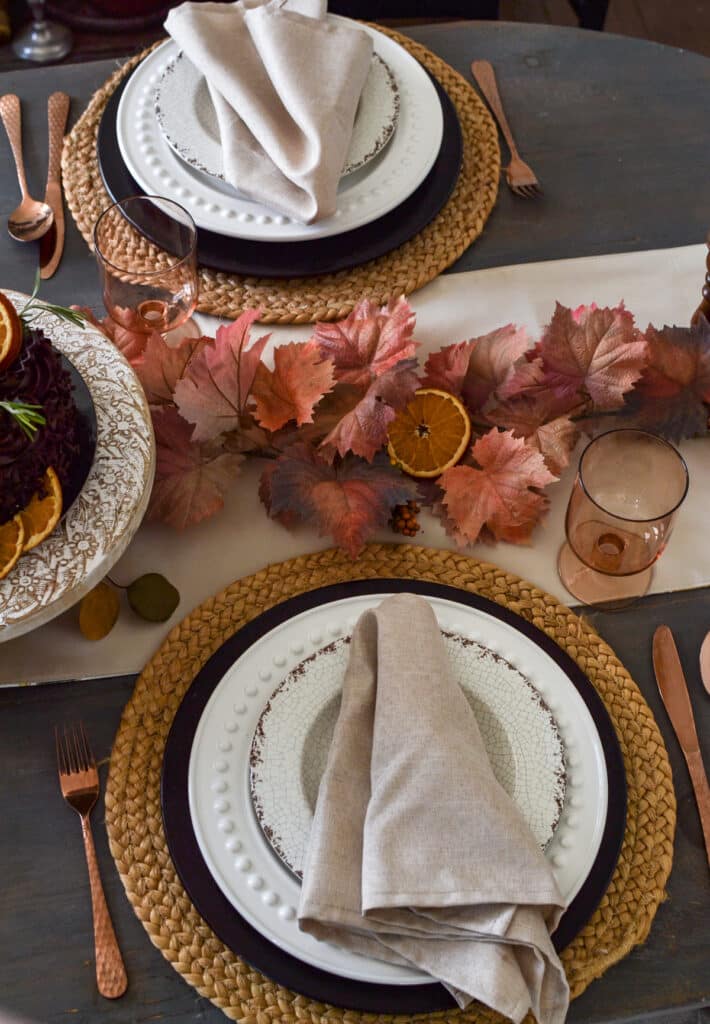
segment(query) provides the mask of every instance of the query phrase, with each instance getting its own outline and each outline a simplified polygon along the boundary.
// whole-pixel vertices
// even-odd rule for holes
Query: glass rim
[[[129,267],[123,267],[106,257],[99,246],[98,233],[99,227],[105,216],[114,210],[118,209],[131,226],[143,237],[152,240],[140,230],[132,218],[128,217],[123,209],[124,205],[136,200],[153,200],[157,203],[167,203],[181,211],[188,219],[186,226],[192,233],[190,248],[186,254],[173,262],[169,266],[153,271],[140,271],[140,276],[144,278],[159,276],[177,269],[196,255],[197,239],[197,228],[193,219],[187,210],[179,204],[166,197],[154,195],[141,195],[137,194],[112,203],[100,213],[94,225],[92,233],[95,256],[104,264],[121,273],[139,273]],[[162,251],[167,251],[161,246]]]
[[[584,493],[588,500],[604,514],[622,522],[635,523],[646,523],[655,522],[673,514],[681,506],[688,492],[689,486],[689,472],[685,460],[676,447],[664,438],[657,434],[637,428],[629,427],[623,427],[606,431],[591,439],[585,447],[580,457],[578,465],[577,478]],[[583,477],[583,462],[590,448],[603,438],[614,434],[631,433],[659,442],[674,453],[681,465],[683,470],[685,481],[682,493],[676,503],[668,510],[658,515],[641,518],[635,518],[619,515],[608,510],[590,494]]]

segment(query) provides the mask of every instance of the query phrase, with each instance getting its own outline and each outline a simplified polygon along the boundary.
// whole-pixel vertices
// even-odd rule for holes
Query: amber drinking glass
[[[94,248],[100,272],[104,305],[111,319],[123,327],[142,334],[157,332],[166,334],[191,323],[190,318],[196,307],[198,295],[196,252],[197,232],[192,218],[180,205],[161,197],[137,196],[115,203],[101,214],[94,228]]]
[[[577,476],[566,513],[566,542],[560,551],[558,568],[563,584],[573,596],[585,604],[619,608],[643,595],[650,585],[654,564],[663,552],[670,536],[676,514],[686,495],[688,487],[688,471],[683,459],[673,446],[658,436],[636,429],[620,429],[600,435],[589,444],[581,456]]]

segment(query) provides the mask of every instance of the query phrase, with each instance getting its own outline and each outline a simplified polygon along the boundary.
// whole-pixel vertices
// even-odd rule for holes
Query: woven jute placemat
[[[399,33],[377,26],[379,30],[397,41],[429,70],[445,89],[455,106],[463,136],[463,164],[454,192],[439,214],[417,235],[388,254],[355,268],[334,274],[288,279],[273,279],[238,276],[200,267],[200,311],[233,318],[246,308],[262,307],[261,322],[286,324],[337,320],[345,317],[362,297],[384,304],[393,297],[414,292],[455,262],[481,233],[496,200],[500,171],[500,154],[494,121],[472,86],[460,74],[426,48]],[[63,180],[67,203],[80,232],[91,248],[93,227],[100,213],[111,203],[99,171],[96,142],[101,115],[112,93],[146,54],[142,54],[123,64],[93,96],[89,105],[65,140],[62,162]]]
[[[567,651],[594,684],[610,714],[622,748],[628,788],[627,826],[620,857],[610,886],[589,923],[562,954],[573,997],[646,938],[671,868],[676,808],[669,761],[658,727],[638,688],[609,647],[592,628],[549,595],[502,569],[450,551],[395,544],[368,546],[356,562],[334,549],[276,564],[238,581],[194,610],[170,634],[144,670],[125,709],[112,752],[106,796],[106,817],[110,846],[129,899],[150,938],[185,980],[233,1020],[249,1024],[290,1024],[297,1019],[320,1024],[368,1024],[398,1020],[456,1021],[460,1024],[494,1024],[504,1018],[477,1005],[468,1009],[407,1017],[365,1015],[314,1002],[267,979],[224,946],[194,908],[180,882],[169,855],[161,817],[160,778],[165,743],[173,718],[193,678],[213,653],[244,624],[276,604],[307,591],[343,581],[372,578],[424,579],[488,597],[533,623]]]

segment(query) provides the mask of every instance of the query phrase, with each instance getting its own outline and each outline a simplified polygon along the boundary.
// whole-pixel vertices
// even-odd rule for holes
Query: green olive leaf
[[[145,620],[153,622],[163,622],[169,619],[177,607],[180,601],[180,595],[178,591],[163,575],[156,573],[148,573],[139,577],[128,586],[126,591],[129,604],[135,613]]]
[[[103,639],[112,629],[118,617],[120,605],[119,595],[115,589],[106,582],[102,581],[84,596],[80,604],[79,613],[79,627],[84,637],[89,640],[96,641]]]

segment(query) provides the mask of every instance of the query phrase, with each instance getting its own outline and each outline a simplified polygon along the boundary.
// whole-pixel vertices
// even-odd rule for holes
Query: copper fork
[[[95,941],[96,976],[99,993],[108,998],[117,998],[125,992],[127,987],[127,976],[109,913],[100,877],[89,817],[99,795],[99,780],[97,766],[90,749],[84,728],[82,724],[63,730],[63,735],[55,728],[56,751],[61,791],[66,801],[80,815],[90,883]]]
[[[542,194],[542,189],[536,176],[530,167],[521,159],[505,114],[503,108],[492,65],[487,61],[473,61],[471,67],[472,73],[497,119],[510,151],[511,161],[505,171],[507,183],[513,192],[524,197],[535,197]]]

